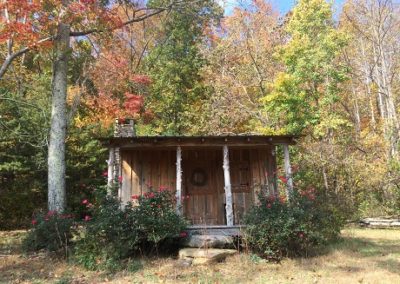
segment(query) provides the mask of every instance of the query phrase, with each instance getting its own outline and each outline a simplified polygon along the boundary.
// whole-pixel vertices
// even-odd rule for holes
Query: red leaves
[[[146,75],[140,75],[136,74],[138,75],[132,75],[134,76],[130,79],[135,83],[144,85],[148,85],[151,84],[152,81],[150,77]]]
[[[127,112],[133,115],[140,112],[143,106],[144,102],[143,98],[142,96],[129,93],[125,93],[125,101],[123,105]]]

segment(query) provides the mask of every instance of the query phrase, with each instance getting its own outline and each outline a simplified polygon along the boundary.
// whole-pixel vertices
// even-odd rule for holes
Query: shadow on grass
[[[400,275],[400,240],[390,240],[379,238],[374,238],[373,241],[365,238],[359,237],[346,236],[329,245],[324,251],[323,254],[331,253],[337,251],[351,257],[355,257],[362,260],[363,259],[374,262],[379,267],[393,273]],[[398,259],[387,258],[392,255],[393,255]]]

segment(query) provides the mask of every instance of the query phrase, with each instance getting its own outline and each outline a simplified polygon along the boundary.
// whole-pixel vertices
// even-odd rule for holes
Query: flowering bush
[[[55,211],[48,211],[50,212],[37,214],[32,220],[32,227],[27,236],[23,242],[23,249],[26,251],[37,251],[41,249],[44,249],[48,251],[67,253],[68,247],[73,234],[74,228],[75,230],[73,215],[69,214],[60,214]]]
[[[90,217],[86,223],[84,235],[77,244],[75,250],[75,257],[78,263],[91,270],[100,268],[110,270],[120,269],[121,265],[120,261],[134,255],[138,252],[153,252],[158,249],[161,244],[173,239],[177,239],[186,226],[186,221],[175,212],[174,198],[171,192],[161,188],[159,191],[152,191],[140,196],[132,196],[132,203],[121,209],[121,205],[117,198],[112,196],[104,196],[99,203],[92,206],[90,210]],[[90,204],[89,200],[85,204]]]
[[[289,204],[284,197],[267,196],[261,193],[259,195],[259,204],[255,206],[246,214],[245,219],[247,226],[245,230],[245,239],[252,250],[261,256],[271,259],[279,259],[284,256],[305,256],[312,250],[338,237],[341,228],[343,224],[343,219],[333,206],[331,207],[322,196],[318,196],[313,188],[305,190],[294,191]]]

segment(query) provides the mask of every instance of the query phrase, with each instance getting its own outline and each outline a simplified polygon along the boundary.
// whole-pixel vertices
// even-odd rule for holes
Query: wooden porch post
[[[115,156],[115,151],[114,147],[110,147],[109,150],[109,158],[107,161],[108,166],[107,177],[107,193],[110,194],[111,194],[111,189],[113,185],[114,182],[113,177],[113,169],[115,161],[114,162]]]
[[[181,164],[182,158],[182,154],[181,147],[179,146],[177,146],[176,159],[176,210],[179,215],[183,214],[182,213],[182,168]]]
[[[223,149],[223,159],[224,181],[224,185],[226,209],[226,214],[227,226],[233,226],[233,210],[232,193],[230,175],[229,157],[229,153],[228,146],[224,144]]]
[[[286,178],[287,180],[286,193],[288,200],[290,200],[293,190],[293,185],[292,172],[290,162],[289,149],[288,144],[284,144],[283,146],[284,152],[284,163]]]

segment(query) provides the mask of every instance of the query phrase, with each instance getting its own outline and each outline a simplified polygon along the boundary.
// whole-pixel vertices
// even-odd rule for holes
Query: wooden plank
[[[121,156],[122,162],[122,174],[121,172],[122,179],[121,192],[120,197],[121,203],[124,207],[129,201],[130,203],[132,193],[131,192],[131,187],[132,189],[131,182],[131,175],[130,156],[128,153],[124,152]]]
[[[140,187],[140,168],[139,153],[138,151],[135,151],[131,152],[131,162],[132,174],[131,191],[132,195],[139,195],[141,194]]]
[[[225,145],[230,146],[246,146],[246,147],[275,145],[284,144],[289,144],[294,145],[296,137],[294,136],[260,136],[198,136],[200,137],[192,136],[178,136],[174,137],[170,136],[136,137],[119,137],[99,139],[106,145],[114,145],[124,147],[140,148],[145,147],[174,147],[179,146],[183,147],[190,146],[200,146],[204,147],[213,146],[218,146],[220,147]]]

